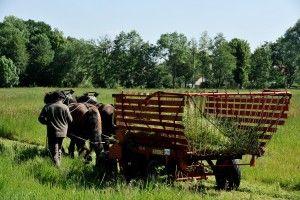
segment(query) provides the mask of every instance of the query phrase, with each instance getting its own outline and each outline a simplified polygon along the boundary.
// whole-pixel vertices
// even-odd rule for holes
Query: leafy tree
[[[17,68],[17,73],[20,74],[25,71],[28,61],[28,56],[29,58],[26,48],[27,40],[23,32],[8,23],[1,23],[0,26],[0,55],[3,55],[9,58],[13,61]]]
[[[218,87],[228,86],[232,84],[233,76],[232,77],[232,72],[234,69],[236,64],[235,57],[231,54],[230,50],[231,50],[229,45],[227,41],[223,41],[217,44],[213,52],[212,59],[212,72],[213,72],[212,76],[212,80],[209,81],[214,84],[213,85],[213,86]]]
[[[169,34],[162,34],[159,40],[158,39],[158,44],[162,51],[163,58],[165,59],[166,63],[167,66],[172,76],[172,84],[175,88],[177,79],[181,77],[190,71],[188,64],[187,66],[188,54],[188,42],[187,38],[183,34],[179,34],[176,32]]]
[[[298,69],[299,70],[300,48],[300,20],[298,20],[296,24],[292,27],[287,30],[284,36],[280,38],[273,44],[272,49],[273,54],[272,55],[273,63],[276,67],[278,71],[282,73],[282,74],[285,78],[285,85],[288,87],[292,86],[292,85],[295,80]]]
[[[112,60],[111,71],[112,75],[111,79],[117,83],[123,86],[127,87],[131,87],[138,86],[137,83],[140,76],[145,72],[138,68],[142,67],[141,52],[140,52],[143,47],[144,43],[142,39],[136,31],[132,31],[128,33],[122,32],[118,35],[116,37],[114,41],[114,47],[112,53]],[[137,74],[138,72],[138,76],[134,76]]]
[[[208,31],[204,31],[201,35],[199,42],[199,50],[202,51],[208,52],[208,53],[212,51],[213,47],[213,42],[211,38],[209,36],[207,32]],[[223,36],[220,32],[218,36],[217,34],[217,37],[223,38]]]
[[[268,84],[269,79],[270,81],[270,72],[274,71],[270,69],[272,69],[271,50],[269,45],[265,44],[264,46],[257,48],[254,52],[251,57],[251,63],[249,72],[249,76],[250,86],[256,88],[265,88]]]
[[[17,71],[17,67],[16,67],[11,59],[4,57],[6,56],[1,56],[0,59],[0,87],[11,87],[16,85],[19,83],[19,79]]]
[[[113,72],[110,70],[111,62],[111,54],[113,47],[113,43],[109,38],[105,37],[98,41],[98,44],[94,46],[94,50],[92,53],[93,61],[91,65],[91,68],[93,76],[92,75],[93,81],[93,85],[99,87],[110,87],[114,85],[114,84],[111,79],[111,76]]]
[[[94,44],[91,42],[87,42],[83,40],[79,40],[72,38],[68,38],[66,43],[59,52],[57,63],[60,63],[55,70],[55,74],[61,74],[60,85],[69,87],[74,86],[92,86],[92,77],[91,73],[92,69],[90,68],[92,61],[93,63],[92,56],[92,52],[94,49]]]
[[[186,87],[188,82],[193,84],[197,79],[197,72],[199,69],[200,64],[199,55],[199,51],[197,41],[194,39],[192,39],[192,40],[188,42],[187,56],[187,60],[184,66],[185,66],[186,70],[185,68],[183,75],[184,81],[184,86]]]
[[[250,47],[249,43],[247,41],[235,38],[229,42],[229,46],[231,47],[231,52],[234,57],[235,57],[236,61],[236,67],[233,72],[234,77],[233,77],[235,82],[239,87],[243,87],[244,83],[248,82],[247,81],[247,76],[250,63],[250,55],[251,57]]]
[[[200,75],[205,78],[206,82],[206,86],[209,86],[211,83],[208,81],[212,80],[212,71],[211,64],[212,66],[212,61],[211,57],[213,48],[214,48],[212,39],[208,36],[207,32],[203,32],[201,35],[199,42],[199,67],[197,71],[199,74],[199,78],[200,76]]]
[[[50,84],[51,82],[51,77],[49,76],[49,72],[51,71],[49,67],[50,63],[53,61],[54,55],[50,41],[46,34],[37,34],[39,35],[35,35],[30,38],[29,50],[30,54],[30,62],[26,70],[26,78],[27,84],[32,85],[41,85],[45,86]]]
[[[134,76],[135,82],[134,80],[135,86],[142,86],[150,88],[153,87],[160,87],[161,84],[160,81],[162,74],[160,70],[158,69],[156,64],[157,62],[158,52],[158,48],[155,46],[148,43],[144,43],[141,47],[138,60],[140,60],[139,61],[135,69]]]
[[[19,30],[26,39],[27,43],[30,35],[26,24],[25,21],[14,16],[6,16],[3,21],[3,24],[6,25],[10,26]]]

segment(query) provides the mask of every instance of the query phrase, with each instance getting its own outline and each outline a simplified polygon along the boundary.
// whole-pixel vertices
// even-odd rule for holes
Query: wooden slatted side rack
[[[127,131],[139,138],[139,142],[146,144],[153,143],[168,144],[189,146],[184,131],[184,127],[182,123],[183,118],[184,106],[188,103],[191,98],[202,98],[202,108],[203,115],[211,116],[223,120],[234,120],[240,124],[237,128],[244,130],[254,130],[260,134],[260,146],[264,147],[276,131],[278,125],[284,125],[287,114],[291,97],[291,93],[284,91],[269,91],[246,93],[169,93],[160,91],[150,94],[126,94],[122,93],[112,95],[115,99],[115,109],[116,125],[119,130]],[[144,135],[140,133],[148,133],[147,138],[143,139]]]
[[[171,143],[174,145],[187,145],[188,143],[184,134],[184,126],[182,125],[182,121],[185,101],[184,100],[184,94],[174,94],[161,92],[157,92],[150,95],[144,94],[114,94],[116,111],[115,112],[117,129],[129,131],[131,134],[135,134],[135,138],[139,138],[140,143],[158,143],[167,145]],[[147,139],[143,142],[143,133],[149,133]]]
[[[257,131],[260,133],[260,146],[264,147],[268,141],[272,138],[273,134],[277,131],[277,126],[284,124],[287,117],[287,113],[289,109],[289,105],[291,97],[290,93],[286,91],[262,91],[264,92],[250,93],[243,93],[239,94],[235,93],[214,93],[206,95],[206,101],[205,106],[204,113],[218,118],[228,119],[237,121],[239,124],[238,128],[246,130],[249,129]]]

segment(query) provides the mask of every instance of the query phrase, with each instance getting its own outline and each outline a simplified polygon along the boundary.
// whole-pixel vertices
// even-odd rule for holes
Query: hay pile
[[[252,130],[242,130],[238,129],[238,123],[234,121],[226,120],[202,115],[201,110],[193,106],[186,106],[183,119],[183,123],[185,127],[185,134],[188,139],[190,144],[192,148],[204,154],[250,154],[256,152],[259,146],[258,137],[259,139],[259,132]]]

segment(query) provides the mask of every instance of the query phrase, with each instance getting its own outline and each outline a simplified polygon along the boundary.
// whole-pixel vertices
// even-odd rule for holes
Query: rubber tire
[[[165,166],[161,160],[153,159],[152,159],[148,161],[146,171],[145,177],[148,181],[161,182],[168,182],[170,181],[170,177],[168,173],[167,166]]]
[[[222,190],[236,190],[240,186],[241,176],[241,172],[238,165],[236,160],[217,160],[215,168],[215,173],[216,185],[217,189]],[[219,165],[233,165],[231,166],[217,166]]]
[[[126,158],[122,166],[123,169],[122,172],[127,182],[130,182],[130,180],[135,179],[139,179],[144,177],[146,165],[145,167],[145,161],[142,157],[141,155],[135,154],[132,151],[132,154]],[[130,162],[130,166],[129,164]]]

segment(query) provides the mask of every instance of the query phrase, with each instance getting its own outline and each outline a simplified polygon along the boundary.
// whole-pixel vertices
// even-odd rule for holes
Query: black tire
[[[135,179],[139,179],[144,177],[145,171],[145,159],[143,159],[141,155],[135,154],[132,151],[132,154],[124,159],[122,163],[122,172],[127,182],[130,182],[130,180]]]
[[[159,160],[153,159],[147,163],[147,165],[145,177],[147,180],[154,181],[164,181],[168,179],[166,168]]]
[[[231,190],[235,189],[235,190],[240,186],[241,176],[241,172],[238,165],[236,160],[223,160],[219,159],[221,160],[217,160],[214,172],[215,173],[216,185],[217,189],[222,190]],[[226,166],[221,166],[224,165]]]

